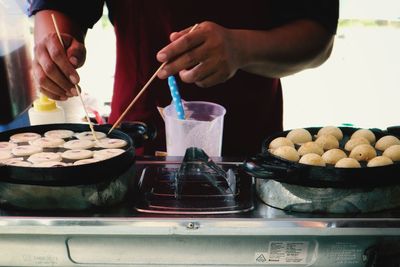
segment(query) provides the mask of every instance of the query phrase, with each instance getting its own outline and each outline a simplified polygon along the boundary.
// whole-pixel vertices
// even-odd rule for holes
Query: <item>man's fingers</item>
[[[65,98],[65,100],[68,96],[72,96],[71,94],[66,92],[63,88],[61,88],[55,83],[50,79],[48,77],[36,60],[34,60],[33,63],[33,71],[35,79],[36,82],[38,87],[40,87],[43,92],[51,94],[52,99],[61,99]]]
[[[41,69],[46,77],[51,80],[61,88],[65,90],[65,91],[70,89],[73,85],[64,75],[59,69],[58,67],[44,48],[42,51],[36,53],[36,59]]]
[[[71,64],[72,64],[74,68],[78,68],[82,66],[84,64],[86,56],[86,49],[84,45],[80,42],[75,39],[71,36],[67,34],[61,34],[62,40],[63,38],[64,50],[65,50],[67,55],[66,56]]]
[[[61,97],[57,95],[52,93],[53,92],[46,90],[48,89],[42,88],[40,88],[40,92],[42,93],[51,99],[59,101],[64,101],[68,99],[67,97]]]
[[[177,73],[182,70],[187,70],[191,69],[195,66],[199,65],[199,63],[206,61],[210,56],[210,51],[206,49],[202,46],[199,46],[190,50],[175,58],[168,62],[168,64],[164,67],[162,71],[159,72],[158,76],[160,79],[164,79],[171,75]]]
[[[47,42],[46,41],[46,46],[50,57],[55,63],[64,76],[68,78],[71,83],[75,84],[79,83],[79,76],[74,68],[70,63],[68,59],[64,48],[55,34],[51,34],[53,35],[50,35]]]
[[[204,80],[207,77],[214,73],[214,70],[207,64],[203,62],[198,64],[192,68],[190,69],[186,69],[179,72],[179,75],[182,81],[186,83],[194,83],[198,81]]]
[[[218,84],[224,82],[230,78],[227,71],[224,71],[224,69],[216,68],[216,63],[212,60],[207,60],[202,62],[191,69],[185,70],[180,71],[179,74],[182,81],[188,83],[194,83],[200,87],[210,87]]]
[[[66,53],[69,61],[73,66],[74,68],[78,68],[82,66],[84,64],[86,57],[86,51],[85,46],[81,43],[75,40],[71,43],[71,44],[67,49]]]
[[[79,96],[78,91],[78,89],[80,93],[82,91],[80,86],[78,85],[75,86],[75,87],[71,89],[71,94],[74,96]]]
[[[195,47],[199,46],[204,42],[204,38],[199,34],[197,32],[193,32],[184,35],[168,45],[158,52],[157,56],[157,60],[161,62],[166,62],[190,50],[195,48]]]
[[[35,57],[33,63],[33,73],[37,85],[44,94],[55,100],[64,100],[77,94],[75,86],[79,81],[79,76],[75,69],[76,68],[82,66],[85,60],[86,50],[83,44],[79,42],[71,36],[67,34],[61,34],[62,40],[62,44],[60,41],[56,33],[51,33],[44,39],[35,46]]]

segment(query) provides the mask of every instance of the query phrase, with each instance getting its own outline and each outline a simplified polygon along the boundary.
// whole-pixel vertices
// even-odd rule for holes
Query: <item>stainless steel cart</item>
[[[135,201],[127,201],[120,206],[101,211],[74,212],[2,211],[0,219],[0,266],[170,266],[321,266],[325,267],[394,266],[399,265],[381,265],[400,262],[400,211],[390,211],[377,214],[366,214],[355,216],[322,216],[298,213],[289,214],[261,203],[255,196],[252,211],[212,214],[157,214],[149,212],[138,212],[135,208]],[[147,166],[172,163],[144,159],[136,162],[138,180]]]

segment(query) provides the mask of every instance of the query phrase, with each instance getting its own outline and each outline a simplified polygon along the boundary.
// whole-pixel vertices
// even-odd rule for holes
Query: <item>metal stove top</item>
[[[400,209],[378,213],[349,215],[325,215],[298,213],[288,213],[265,205],[253,196],[253,206],[248,211],[216,214],[163,214],[138,211],[135,196],[131,196],[124,203],[107,209],[81,212],[52,212],[0,211],[0,266],[242,266],[338,266],[342,267],[371,266],[399,266],[394,264],[400,262]],[[152,166],[178,163],[181,159],[167,158],[139,158],[135,164],[138,181],[144,169]],[[240,165],[241,160],[214,159],[219,165],[228,166]]]

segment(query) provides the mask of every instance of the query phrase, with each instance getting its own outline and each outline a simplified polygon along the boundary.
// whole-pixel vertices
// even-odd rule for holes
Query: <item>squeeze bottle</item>
[[[65,123],[65,115],[63,109],[57,106],[55,101],[48,98],[44,95],[42,95],[33,102],[33,107],[30,108],[28,112],[29,116],[30,124],[33,125],[47,124],[58,123]]]

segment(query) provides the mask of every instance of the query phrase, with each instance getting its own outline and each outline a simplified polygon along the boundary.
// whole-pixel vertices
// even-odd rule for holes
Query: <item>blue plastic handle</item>
[[[175,79],[174,76],[169,76],[168,79],[168,83],[173,101],[176,110],[177,116],[178,114],[178,119],[184,120],[185,118],[184,110],[183,107],[177,84]]]

